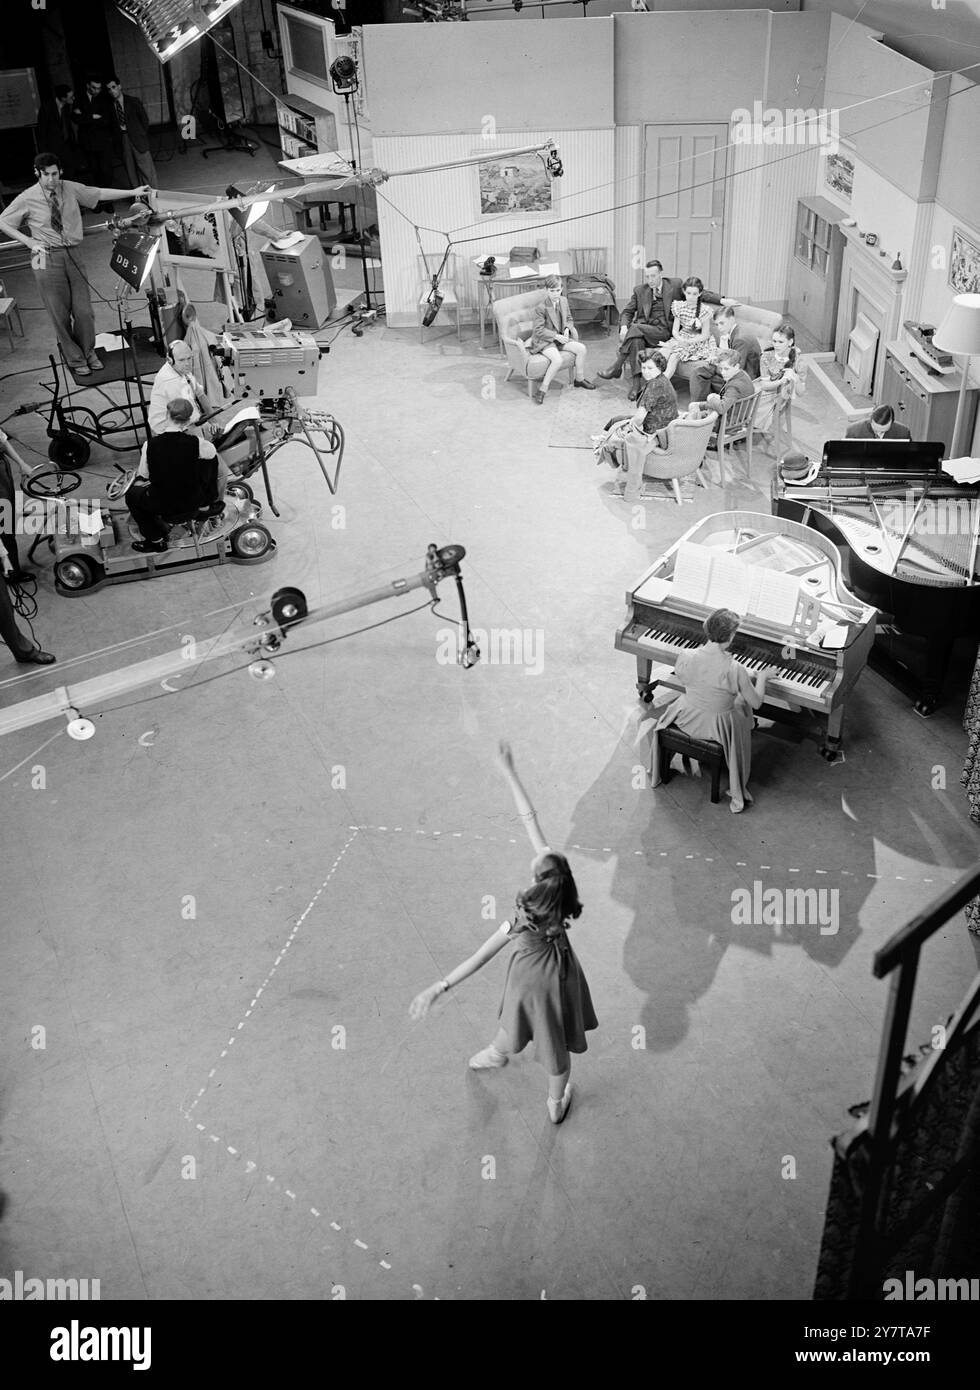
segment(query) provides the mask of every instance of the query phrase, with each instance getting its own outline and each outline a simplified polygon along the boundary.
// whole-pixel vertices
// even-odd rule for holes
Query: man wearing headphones
[[[152,436],[159,435],[171,427],[167,409],[171,402],[180,399],[187,401],[192,409],[188,424],[190,432],[206,440],[216,440],[223,435],[226,417],[238,407],[236,402],[218,413],[194,373],[194,353],[187,343],[176,338],[167,347],[167,360],[156,374],[151,391],[148,413],[148,421]],[[222,497],[232,472],[219,453],[218,462],[218,484]],[[219,418],[209,423],[201,423],[217,413]],[[223,439],[220,447],[225,447],[231,436]]]
[[[100,202],[145,197],[151,190],[147,184],[133,189],[94,188],[63,178],[58,156],[45,152],[37,155],[33,164],[39,181],[15,198],[0,216],[0,233],[19,242],[31,250],[35,281],[42,301],[52,321],[66,362],[75,377],[86,377],[103,368],[95,350],[94,317],[87,279],[72,253],[83,239],[82,207],[93,210]],[[26,236],[19,228],[26,218],[30,232]]]

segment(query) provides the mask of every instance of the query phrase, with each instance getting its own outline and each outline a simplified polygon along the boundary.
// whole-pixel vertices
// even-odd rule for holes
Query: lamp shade
[[[944,319],[933,335],[933,344],[942,351],[968,356],[980,355],[980,294],[960,294],[955,297]]]
[[[138,289],[142,288],[150,273],[159,248],[159,236],[135,231],[127,231],[119,235],[115,240],[110,260],[110,268],[132,287]]]

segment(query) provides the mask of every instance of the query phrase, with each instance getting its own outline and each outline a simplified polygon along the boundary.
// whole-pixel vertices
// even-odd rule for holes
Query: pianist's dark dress
[[[651,734],[650,755],[650,774],[653,787],[659,784],[658,731],[672,725],[695,738],[717,741],[725,750],[733,809],[753,800],[747,789],[751,766],[752,709],[749,699],[755,688],[751,678],[719,644],[711,643],[680,655],[674,668],[677,679],[685,684],[685,692],[651,711],[652,723],[641,724],[641,734]]]

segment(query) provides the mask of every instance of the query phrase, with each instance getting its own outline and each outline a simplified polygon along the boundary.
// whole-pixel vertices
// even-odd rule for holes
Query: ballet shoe
[[[553,1124],[561,1124],[566,1117],[571,1105],[572,1095],[572,1082],[567,1082],[561,1101],[554,1101],[549,1097],[547,1103],[549,1117]]]
[[[500,1068],[506,1066],[509,1058],[505,1055],[499,1052],[491,1045],[471,1057],[468,1066],[475,1070]]]

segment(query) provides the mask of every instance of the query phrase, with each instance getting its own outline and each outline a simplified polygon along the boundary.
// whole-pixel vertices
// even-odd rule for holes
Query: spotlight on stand
[[[356,63],[349,55],[341,55],[330,65],[329,72],[334,92],[339,95],[350,95],[358,90],[359,82]]]
[[[134,289],[142,289],[150,274],[160,245],[159,235],[134,231],[124,231],[115,239],[110,259],[110,268]]]
[[[196,41],[228,15],[243,0],[116,0],[116,8],[140,29],[151,49],[161,63],[166,63],[177,53]]]

